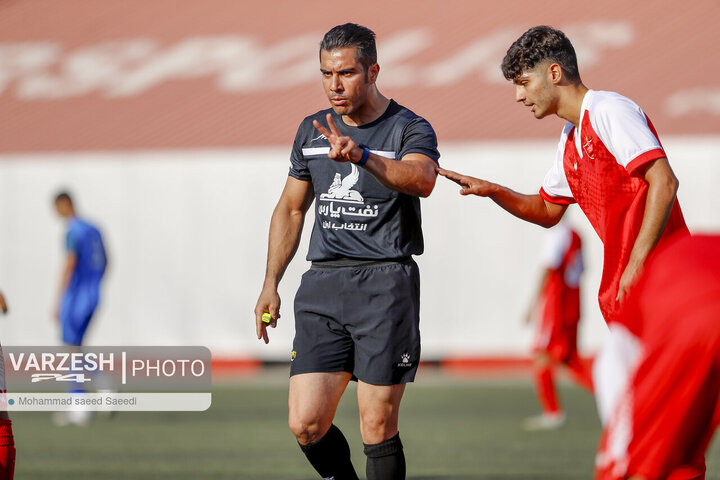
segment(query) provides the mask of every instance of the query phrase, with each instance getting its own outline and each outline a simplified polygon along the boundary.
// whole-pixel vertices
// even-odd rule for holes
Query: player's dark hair
[[[67,201],[71,204],[73,203],[72,200],[71,195],[66,191],[60,191],[55,197],[55,203],[57,203],[63,201]]]
[[[513,43],[508,50],[502,62],[501,67],[504,77],[508,80],[514,80],[525,71],[530,70],[545,60],[549,60],[559,64],[568,80],[576,84],[581,82],[577,62],[576,53],[570,41],[563,32],[548,26],[537,26],[528,30]]]
[[[320,45],[320,55],[323,51],[330,51],[334,49],[356,47],[357,49],[357,60],[364,66],[366,73],[372,65],[377,64],[377,54],[375,40],[375,33],[367,27],[352,23],[345,24],[336,26],[326,33]]]

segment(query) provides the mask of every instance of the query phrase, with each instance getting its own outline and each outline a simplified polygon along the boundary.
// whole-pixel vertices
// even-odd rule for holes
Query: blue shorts
[[[99,299],[99,288],[85,287],[86,288],[71,289],[67,290],[63,298],[60,314],[60,320],[62,332],[62,339],[65,344],[78,346],[82,344],[82,341],[91,319],[97,307]]]

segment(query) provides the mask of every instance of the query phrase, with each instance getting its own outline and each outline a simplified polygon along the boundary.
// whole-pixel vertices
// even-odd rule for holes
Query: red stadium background
[[[350,8],[319,1],[240,2],[233,0],[178,1],[168,0],[110,2],[93,0],[11,0],[0,3],[0,105],[3,113],[0,128],[0,152],[289,145],[300,118],[326,106],[317,77],[317,45],[324,31],[336,24],[351,20],[372,27],[378,35],[382,90],[432,121],[442,141],[557,137],[558,122],[536,122],[521,107],[513,105],[513,89],[500,75],[498,65],[511,41],[531,25],[549,24],[566,30],[577,47],[584,82],[592,88],[618,91],[641,103],[662,134],[716,134],[720,129],[720,64],[712,50],[717,27],[706,22],[719,18],[720,6],[716,0],[632,2],[618,0],[570,3],[559,1],[510,3],[502,1],[367,1]]]

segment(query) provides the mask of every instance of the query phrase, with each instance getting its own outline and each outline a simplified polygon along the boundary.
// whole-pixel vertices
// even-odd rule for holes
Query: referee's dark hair
[[[508,50],[502,62],[501,67],[504,77],[508,80],[514,80],[524,72],[533,68],[544,61],[549,60],[560,65],[567,79],[574,84],[581,83],[575,51],[570,41],[563,32],[548,26],[537,26],[528,30],[513,43]]]
[[[336,26],[326,33],[320,45],[320,55],[323,51],[330,51],[337,48],[344,48],[357,47],[357,60],[364,66],[366,73],[372,65],[377,64],[377,53],[375,41],[375,33],[367,27],[352,23],[345,24]]]

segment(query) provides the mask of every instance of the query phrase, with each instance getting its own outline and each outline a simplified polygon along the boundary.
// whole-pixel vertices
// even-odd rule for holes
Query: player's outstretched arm
[[[370,152],[363,167],[369,172],[382,184],[387,188],[407,194],[422,197],[428,197],[434,188],[437,175],[435,162],[427,156],[417,153],[408,154],[398,161],[380,156]],[[312,122],[316,129],[327,137],[331,147],[328,157],[336,161],[358,163],[363,159],[364,151],[350,137],[341,135],[330,114],[326,114],[328,129],[316,120]]]
[[[460,191],[460,195],[475,195],[489,198],[511,214],[526,221],[548,228],[557,224],[567,209],[566,205],[553,204],[543,199],[539,194],[529,195],[521,194],[500,185],[445,169],[437,169],[439,174],[453,181],[462,187]]]
[[[0,310],[3,314],[7,313],[8,309],[6,301],[1,291],[0,294]]]
[[[634,243],[628,263],[620,280],[617,300],[622,302],[627,291],[636,281],[642,271],[644,262],[661,237],[666,225],[676,198],[679,183],[666,158],[660,158],[649,163],[645,170],[644,177],[648,184],[648,188],[643,219],[638,235]]]
[[[258,339],[262,339],[267,345],[268,341],[267,325],[275,329],[280,313],[280,298],[276,289],[289,263],[295,254],[299,244],[305,215],[313,200],[314,194],[311,182],[300,180],[289,176],[278,203],[273,213],[270,226],[266,272],[262,290],[254,310],[256,322],[256,331]],[[262,317],[264,312],[269,312],[272,320],[268,323],[263,322]]]

